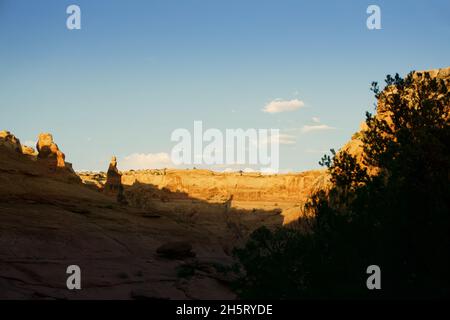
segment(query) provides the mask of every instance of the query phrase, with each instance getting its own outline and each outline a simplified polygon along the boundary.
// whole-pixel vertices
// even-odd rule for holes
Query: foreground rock
[[[195,255],[195,254],[192,250],[192,246],[190,243],[183,241],[180,241],[176,242],[171,242],[164,244],[161,246],[156,250],[157,254],[163,257],[170,259],[175,259],[180,260],[192,257],[196,256]]]
[[[125,206],[118,206],[114,199],[79,182],[69,181],[70,173],[65,170],[49,170],[43,158],[35,161],[11,148],[0,145],[0,299],[190,299],[209,293],[210,297],[228,298],[231,294],[231,290],[214,279],[207,279],[206,285],[199,286],[197,279],[180,279],[177,270],[180,261],[160,258],[152,254],[163,243],[185,240],[191,244],[199,257],[207,257],[224,264],[232,263],[222,249],[222,245],[217,237],[200,228],[193,228],[164,216],[158,219],[143,218],[143,211]],[[82,290],[66,290],[67,267],[74,264],[79,265],[82,271]]]

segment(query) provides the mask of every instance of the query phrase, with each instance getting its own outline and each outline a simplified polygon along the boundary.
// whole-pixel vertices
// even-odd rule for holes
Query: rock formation
[[[46,162],[48,166],[51,170],[62,169],[66,168],[65,158],[65,154],[60,151],[56,143],[54,143],[52,134],[47,133],[40,133],[38,139],[36,147],[38,152],[38,159]],[[67,168],[71,169],[71,165]]]
[[[116,196],[118,202],[122,204],[128,204],[123,194],[123,186],[121,181],[122,175],[117,168],[117,160],[115,156],[113,156],[109,165],[107,173],[106,182],[104,188],[104,193],[111,195]]]
[[[107,173],[107,179],[105,185],[105,192],[108,193],[116,193],[119,189],[121,185],[121,175],[118,170],[117,167],[117,161],[115,156],[113,156],[109,165],[109,167]]]
[[[302,202],[313,192],[325,187],[327,183],[326,170],[314,170],[300,173],[269,175],[264,175],[257,173],[223,173],[206,170],[186,170],[168,169],[165,175],[161,175],[159,170],[144,170],[123,172],[122,179],[122,185],[130,187],[130,193],[144,185],[150,185],[155,187],[155,198],[161,199],[164,195],[171,199],[180,199],[193,198],[216,203],[223,203],[232,197],[234,201],[245,201],[290,202]]]
[[[35,150],[34,148],[30,147],[31,146],[22,145],[21,150],[21,152],[25,155],[29,156],[30,158],[34,160],[37,159],[38,154]]]
[[[12,134],[8,131],[0,131],[0,146],[2,146],[10,150],[12,150],[19,153],[22,153],[22,147],[19,139],[17,138]]]

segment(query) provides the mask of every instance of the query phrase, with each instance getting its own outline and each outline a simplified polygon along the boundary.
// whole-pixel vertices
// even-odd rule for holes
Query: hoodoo
[[[117,197],[117,201],[122,204],[126,204],[127,202],[123,194],[123,186],[121,181],[122,175],[117,168],[117,160],[115,156],[113,156],[109,165],[106,182],[104,188],[104,192],[107,194],[112,195]]]
[[[40,133],[39,136],[38,141],[36,145],[36,148],[38,152],[38,159],[42,160],[47,161],[49,168],[53,170],[66,168],[65,158],[65,154],[59,150],[58,146],[53,140],[53,136],[49,133]]]

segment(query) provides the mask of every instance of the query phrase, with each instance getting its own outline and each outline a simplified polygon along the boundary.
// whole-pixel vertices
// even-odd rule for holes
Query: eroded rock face
[[[0,131],[0,146],[1,146],[19,153],[22,153],[22,147],[19,139],[17,138],[12,134],[8,131]]]
[[[61,168],[66,168],[65,158],[65,154],[60,151],[56,143],[54,143],[52,134],[47,133],[40,133],[36,147],[38,152],[38,159],[41,160],[47,161],[49,168],[54,169]]]
[[[326,190],[330,187],[329,176],[326,170],[314,170],[297,173],[269,175],[264,175],[259,173],[217,172],[207,170],[159,169],[150,170],[134,170],[121,172],[121,183],[124,191],[123,195],[129,205],[154,212],[169,212],[185,220],[193,221],[206,216],[213,219],[215,213],[220,215],[241,210],[259,216],[267,215],[275,217],[281,214],[284,218],[284,224],[291,223],[304,214],[303,206],[312,194],[321,190]],[[108,178],[105,173],[91,173],[87,172],[79,173],[85,184],[95,184],[97,189],[104,189],[106,193],[117,195],[112,192],[114,185],[119,185],[117,174],[113,164]],[[102,183],[109,178],[108,185]]]
[[[194,198],[210,202],[216,202],[220,203],[226,201],[231,197],[236,201],[300,202],[306,199],[313,192],[319,190],[327,185],[327,176],[325,170],[316,170],[299,173],[272,175],[262,175],[258,173],[223,173],[206,170],[183,170],[171,169],[166,171],[164,175],[157,170],[145,170],[124,172],[122,178],[123,185],[129,187],[130,192],[138,193],[145,186],[154,186],[154,191],[151,197],[162,200],[165,196],[170,200]],[[145,193],[151,192],[146,189]]]

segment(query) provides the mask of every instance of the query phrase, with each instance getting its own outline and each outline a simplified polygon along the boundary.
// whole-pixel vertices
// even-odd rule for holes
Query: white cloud
[[[278,141],[279,144],[295,144],[295,136],[287,134],[281,134],[277,135],[271,136],[271,140],[275,142]]]
[[[312,120],[314,123],[320,123],[320,118],[316,117],[313,117]]]
[[[262,111],[268,113],[276,113],[292,111],[296,110],[302,107],[305,105],[303,101],[297,99],[289,100],[276,99],[267,104]]]
[[[255,140],[249,141],[255,145],[259,145],[262,146],[278,142],[281,145],[285,145],[294,144],[296,143],[295,136],[287,134],[279,133],[277,134],[273,134],[269,135],[266,139],[261,139],[258,141],[253,141]]]
[[[36,141],[31,140],[27,140],[25,141],[21,144],[27,146],[32,147],[34,148],[36,144]]]
[[[320,124],[316,125],[304,125],[301,130],[301,132],[306,133],[314,131],[322,131],[333,130],[336,128],[323,124]]]
[[[119,161],[119,167],[124,170],[128,170],[133,169],[137,170],[140,169],[157,169],[169,167],[173,167],[175,166],[171,160],[169,153],[160,152],[162,153],[151,153],[147,154],[139,153],[135,153],[125,157]]]

